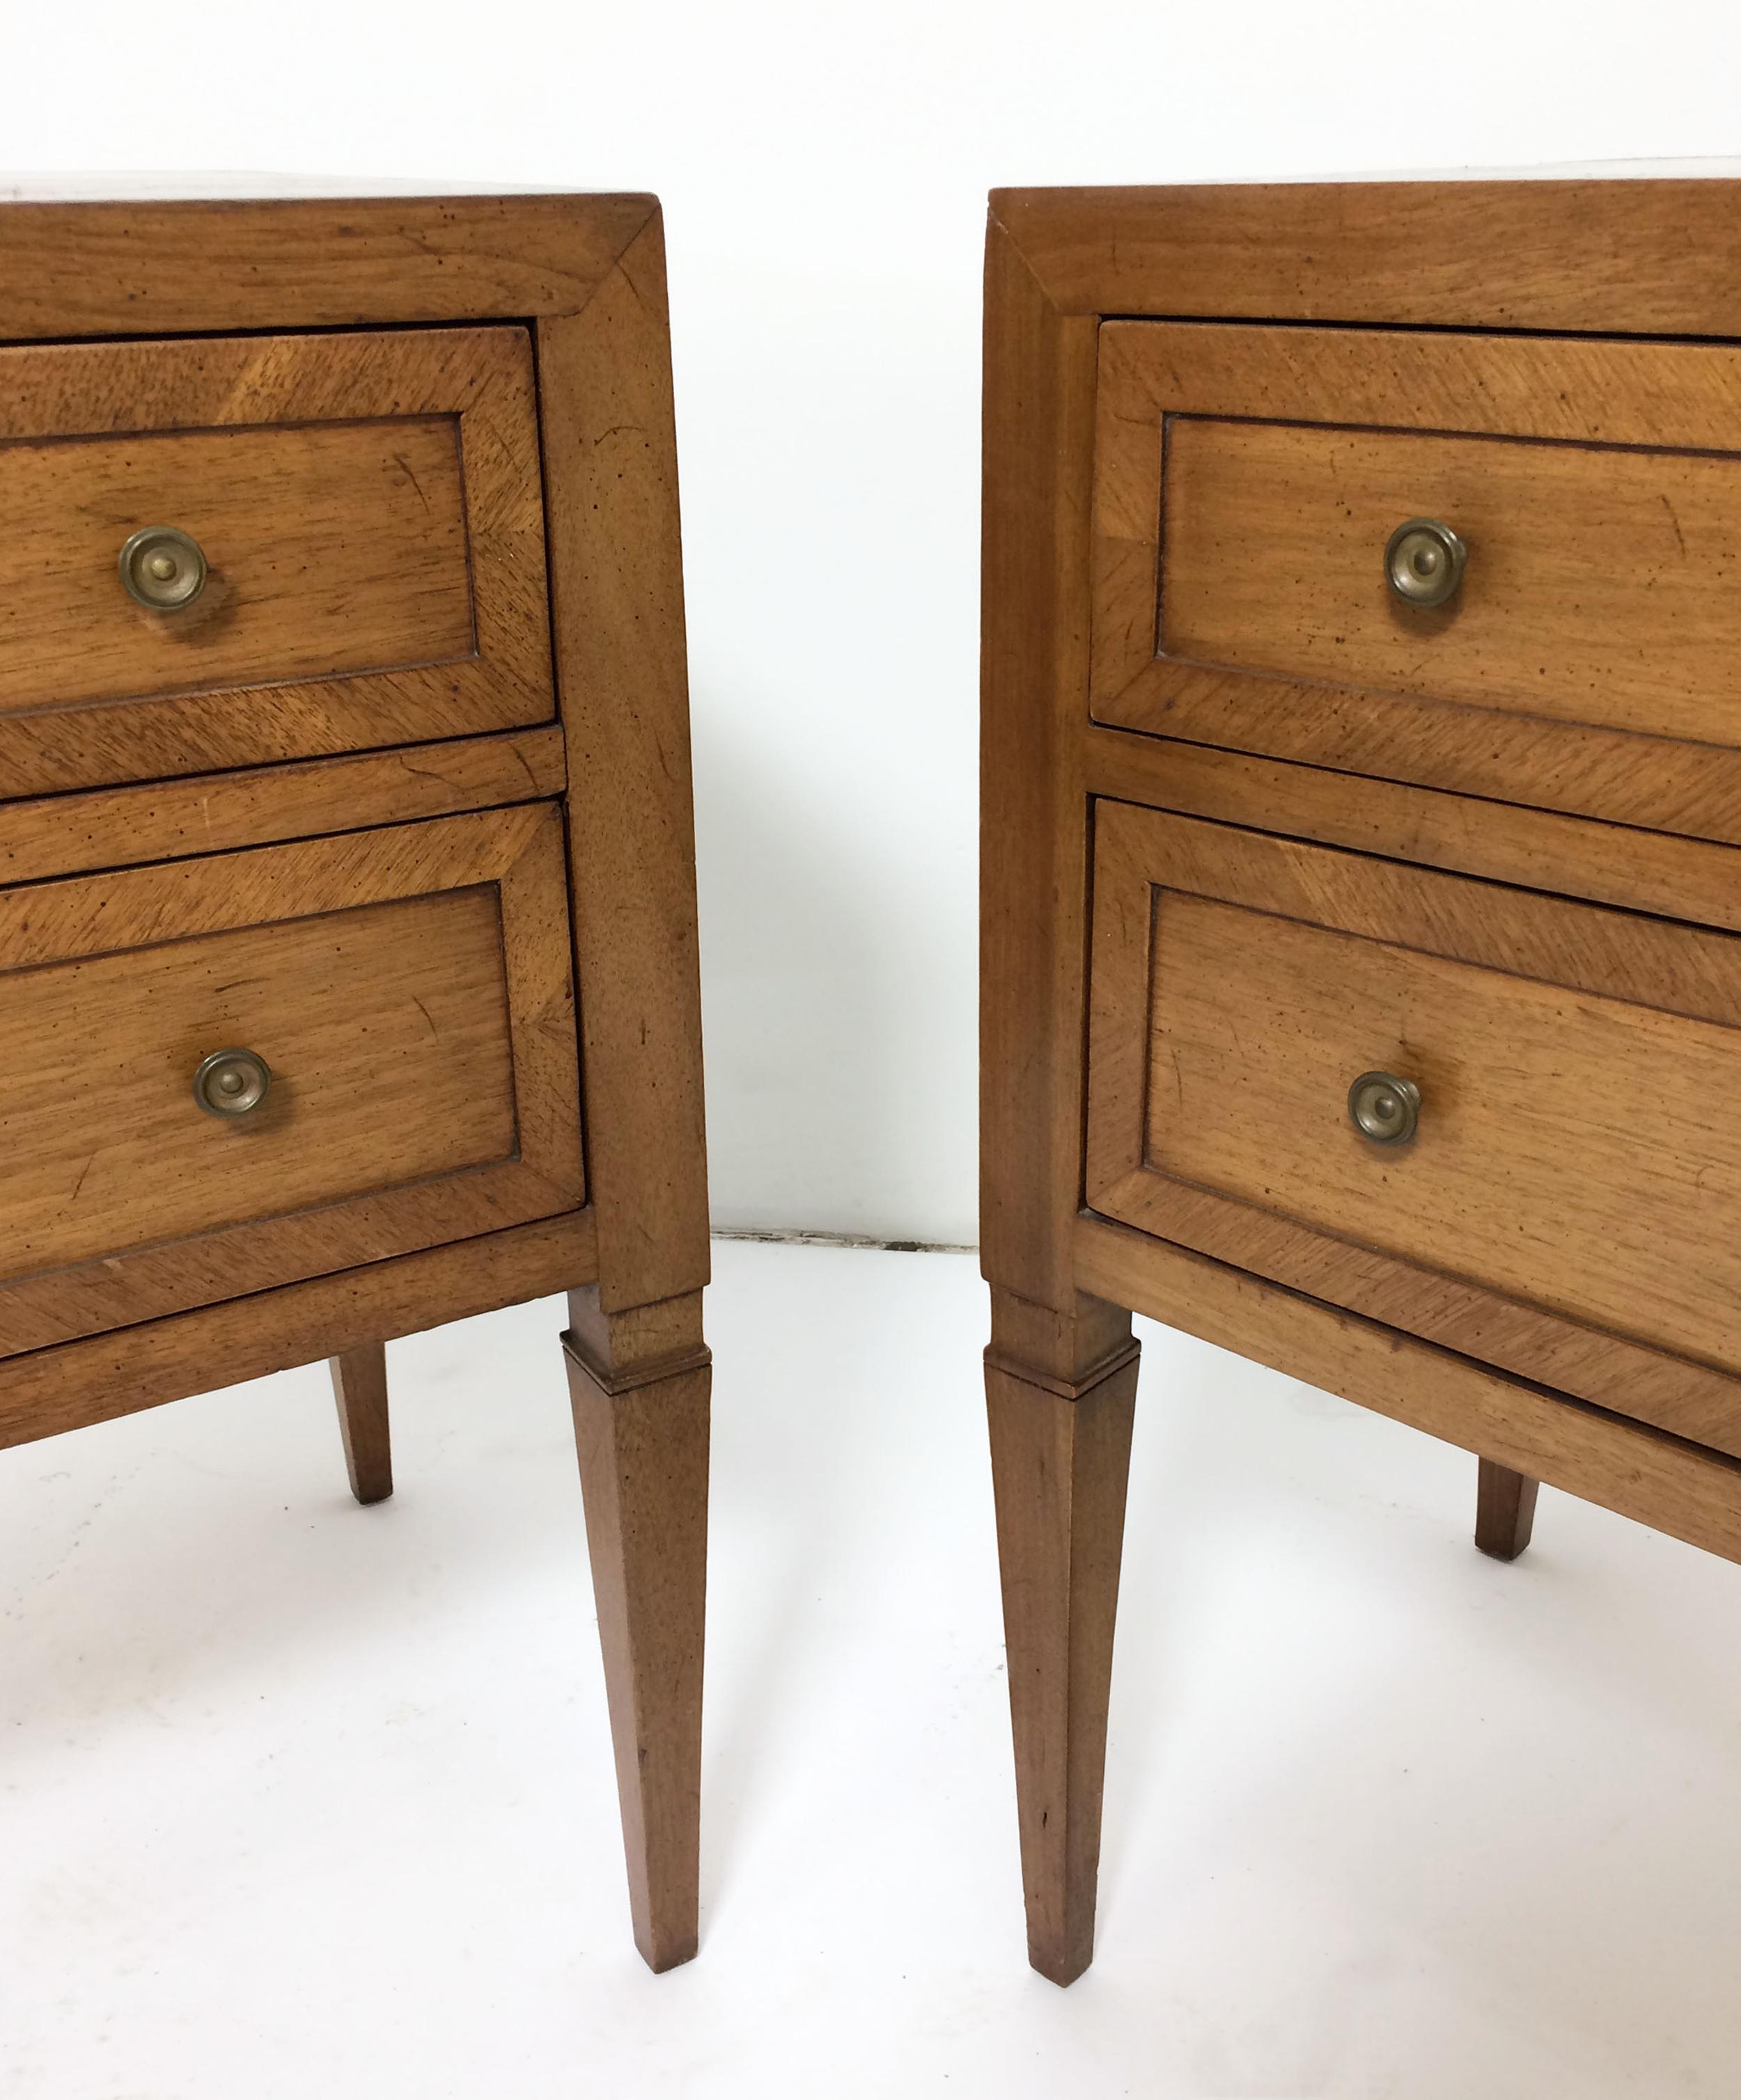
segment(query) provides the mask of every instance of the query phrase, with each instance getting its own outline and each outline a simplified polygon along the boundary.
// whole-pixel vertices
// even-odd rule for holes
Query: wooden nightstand
[[[695,1952],[709,1373],[699,1315],[708,1266],[683,598],[661,221],[648,196],[14,201],[0,204],[0,1445],[35,1438],[329,1356],[353,1487],[365,1502],[391,1493],[384,1340],[558,1290],[571,1294],[567,1353],[617,1760],[637,1944],[659,1970]]]
[[[988,1387],[1032,1961],[1066,1983],[1091,1959],[1107,1701],[1140,1311],[1447,1438],[1480,1456],[1476,1543],[1505,1560],[1523,1550],[1540,1480],[1741,1560],[1741,185],[1670,179],[1010,192],[993,196],[987,268],[983,684],[983,1264],[993,1299]]]

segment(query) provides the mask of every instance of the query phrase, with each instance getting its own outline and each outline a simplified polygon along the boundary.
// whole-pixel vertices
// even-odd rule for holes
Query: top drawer
[[[1716,346],[1213,324],[1111,323],[1101,330],[1095,501],[1093,704],[1097,718],[1123,726],[1666,829],[1741,839],[1741,351]],[[1387,580],[1386,548],[1398,527],[1420,518],[1447,525],[1467,551],[1460,585],[1442,605],[1409,602]]]
[[[376,333],[9,348],[0,357],[0,797],[426,740],[546,721],[554,715],[536,421],[528,336],[515,328],[459,328]],[[135,534],[170,527],[186,540],[147,548],[133,568],[144,604],[123,584],[120,556]]]

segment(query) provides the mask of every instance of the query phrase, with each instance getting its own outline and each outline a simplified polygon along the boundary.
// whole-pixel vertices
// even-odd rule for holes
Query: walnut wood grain
[[[709,1266],[685,627],[662,222],[656,213],[610,272],[581,315],[540,325],[537,336],[553,572],[553,620],[568,765],[568,848],[575,878],[574,937],[583,1039],[590,1181],[599,1234],[601,1290],[611,1311],[673,1298],[705,1283]]]
[[[1732,666],[1741,633],[1724,581],[1741,571],[1741,457],[1734,452],[1690,454],[1180,417],[1170,426],[1164,492],[1161,645],[1171,658],[1712,744],[1734,743]],[[1419,514],[1449,521],[1470,550],[1459,590],[1446,607],[1421,612],[1399,604],[1382,576],[1382,554],[1393,527]],[[1741,440],[1741,399],[1730,438]]]
[[[692,1959],[698,1945],[700,1787],[705,1595],[710,1374],[709,1354],[701,1340],[700,1293],[613,1315],[594,1286],[572,1296],[574,1327],[564,1341],[617,1773],[634,1938],[648,1966],[659,1972]]]
[[[0,500],[14,528],[0,556],[5,626],[0,662],[0,712],[91,705],[197,688],[265,684],[461,660],[471,653],[472,624],[457,419],[408,418],[0,445]],[[138,525],[185,520],[211,567],[200,597],[176,612],[148,611],[128,599],[117,579],[115,554]]]
[[[376,1189],[427,1182],[509,1158],[515,1142],[509,1021],[502,995],[502,936],[493,892],[472,887],[166,943],[24,971],[8,986],[0,1057],[0,1118],[10,1142],[7,1199],[0,1233],[0,1274],[11,1282],[215,1229],[338,1203]],[[202,1114],[189,1083],[203,1053],[234,1043],[262,1048],[274,1075],[267,1098],[233,1126]]]
[[[1191,742],[1222,746],[1333,770],[1741,845],[1741,758],[1721,748],[1538,721],[1392,695],[1372,695],[1173,665],[1165,697],[1149,705],[1154,682],[1146,675],[1133,682],[1115,707],[1127,726]]]
[[[1474,1537],[1478,1548],[1490,1557],[1509,1562],[1518,1558],[1530,1544],[1539,1489],[1538,1481],[1483,1458],[1478,1462],[1478,1507]]]
[[[1721,845],[1461,796],[1315,767],[1105,729],[1093,729],[1085,738],[1089,788],[1094,794],[1305,839],[1741,932],[1741,898],[1734,849]]]
[[[390,1498],[393,1490],[388,1392],[384,1344],[373,1342],[333,1357],[329,1365],[348,1476],[354,1497],[365,1506]]]
[[[1385,183],[994,193],[987,243],[983,1237],[993,1303],[992,1370],[1063,1436],[1073,1343],[1138,1309],[1478,1453],[1483,1549],[1520,1551],[1542,1480],[1741,1560],[1741,1431],[1727,1207],[1741,1191],[1723,1107],[1734,1032],[1741,793],[1726,590],[1697,591],[1741,557],[1730,522],[1732,461],[1741,455],[1741,218],[1734,182]],[[1427,1184],[1394,1158],[1351,1188],[1343,1057],[1399,1060],[1435,1030],[1426,1130],[1411,1159],[1449,1170]],[[1382,593],[1382,537],[1434,503],[1457,511],[1472,549],[1462,609],[1403,628]],[[1041,1941],[1062,1976],[1086,1961],[1093,1875],[1052,1861]],[[1117,1513],[1082,1505],[1085,1551],[1116,1551]],[[1662,1046],[1667,1096],[1624,1055],[1647,1038]],[[1513,1181],[1535,1223],[1504,1262]],[[1093,795],[1092,970],[1081,856]],[[1083,1774],[1072,1828],[1098,1812],[1098,1767]],[[1009,1463],[1032,1493],[1037,1435]],[[1075,1213],[1085,1194],[1144,1226]]]
[[[553,726],[357,755],[0,805],[0,883],[13,884],[130,863],[164,861],[559,796],[566,782],[561,730]]]
[[[1030,1383],[994,1349],[987,1354],[986,1381],[1004,1609],[1030,1962],[1058,1984],[1071,1983],[1092,1960],[1113,1639],[1138,1365],[1134,1346],[1127,1345],[1098,1375],[1074,1384]]]
[[[0,1117],[10,1159],[0,1238],[0,1350],[10,1353],[577,1207],[584,1202],[559,816],[544,805],[0,891]],[[257,1050],[276,1074],[264,1105],[236,1126],[203,1114],[190,1093],[192,1071],[209,1051],[238,1045]]]
[[[980,1206],[982,1269],[993,1285],[1062,1312],[1074,1304],[1069,1233],[1080,1192],[1080,1097],[1088,854],[1079,726],[1085,712],[1087,536],[1095,369],[1094,323],[1061,320],[1045,301],[1022,257],[994,225],[988,240],[985,282],[981,691]]]
[[[1078,1271],[1085,1287],[1198,1338],[1227,1348],[1328,1391],[1732,1560],[1741,1560],[1741,1462],[1522,1381],[1509,1379],[1482,1364],[1113,1223],[1084,1217],[1076,1226]]]
[[[1109,723],[1676,830],[1736,837],[1741,802],[1729,671],[1740,638],[1719,580],[1741,558],[1741,353],[1728,346],[1120,323],[1102,330],[1095,497],[1094,712]],[[1423,513],[1452,520],[1473,550],[1456,598],[1436,612],[1399,608],[1383,581],[1381,550],[1394,525]]]
[[[551,195],[18,202],[0,203],[0,338],[188,333],[245,327],[271,329],[508,319],[577,312],[658,205],[650,194]]]
[[[591,1212],[579,1211],[250,1295],[19,1357],[0,1359],[0,1449],[67,1432],[457,1320],[550,1295],[581,1282],[596,1265]]]
[[[1741,944],[1724,935],[1108,804],[1098,807],[1088,1185],[1094,1209],[1686,1436],[1741,1449],[1741,1392],[1730,1304],[1738,1282],[1722,1272],[1723,1208],[1741,1187],[1741,1160],[1709,1112],[1741,1022]],[[1421,1135],[1407,1147],[1376,1147],[1354,1131],[1345,1106],[1349,1082],[1370,1068],[1399,1071],[1422,1087]]]
[[[524,330],[497,329],[0,348],[0,500],[15,527],[0,549],[0,796],[40,793],[488,730],[547,720],[554,714],[531,348]],[[175,524],[200,540],[211,568],[205,591],[179,612],[147,611],[122,589],[115,559],[126,537],[146,524]]]
[[[0,485],[36,560],[0,646],[0,1045],[80,1081],[16,1104],[46,1160],[86,1111],[95,1151],[113,1136],[115,1058],[181,1002],[218,1012],[229,1035],[274,1020],[289,1052],[264,1121],[228,1159],[228,1210],[210,1229],[19,1282],[55,1334],[126,1318],[131,1324],[0,1357],[0,1444],[24,1441],[323,1357],[330,1358],[355,1491],[368,1498],[391,1486],[383,1339],[563,1289],[575,1306],[577,1405],[640,1942],[656,1966],[694,1951],[707,1361],[698,1326],[707,1238],[680,563],[661,229],[651,196],[398,197],[0,205]],[[172,636],[119,599],[115,547],[138,522],[179,524],[210,543],[208,593]],[[108,1201],[91,1235],[167,1229],[227,1191],[188,1173],[173,1132]],[[572,982],[581,969],[603,1217],[584,1202]],[[87,1213],[46,1191],[29,1229],[68,1251]],[[26,1028],[26,1004],[62,972],[65,1029]],[[555,570],[546,576],[541,461],[548,457]],[[322,1094],[297,1067],[314,1052],[344,1090]],[[347,1194],[353,1180],[417,1169],[413,1182]],[[552,593],[563,651],[558,726]]]
[[[1741,335],[1741,238],[1732,180],[1670,179],[1386,180],[1339,183],[994,190],[992,222],[1012,240],[1048,302],[1062,315],[1152,315],[1729,337]]]
[[[634,1931],[643,1958],[657,1971],[689,1960],[697,1946],[709,1374],[699,1316],[709,1264],[682,558],[662,218],[655,210],[577,316],[540,322],[537,332],[552,570],[552,615],[569,783],[567,808],[591,1189],[599,1246],[597,1283],[570,1295],[569,1379],[616,1757]]]

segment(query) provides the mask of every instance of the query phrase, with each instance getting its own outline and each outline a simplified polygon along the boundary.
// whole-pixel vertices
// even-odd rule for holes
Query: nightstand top
[[[990,194],[991,240],[1010,241],[1058,315],[1284,320],[1611,333],[1741,336],[1741,161],[1609,162],[1586,167],[1240,183],[997,189]]]
[[[649,193],[453,189],[433,196],[416,187],[288,177],[230,175],[0,178],[0,341],[545,318],[579,312],[645,234],[650,293],[663,308],[663,271],[658,199]]]

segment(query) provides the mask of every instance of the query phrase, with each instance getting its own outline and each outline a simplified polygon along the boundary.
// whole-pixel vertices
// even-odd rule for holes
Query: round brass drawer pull
[[[1403,522],[1391,535],[1385,547],[1385,566],[1389,588],[1399,600],[1413,608],[1431,608],[1443,605],[1456,593],[1461,581],[1467,551],[1460,536],[1447,525],[1438,520],[1416,517]]]
[[[198,1105],[210,1114],[228,1119],[241,1118],[258,1110],[266,1098],[272,1078],[265,1061],[252,1050],[238,1048],[216,1051],[202,1060],[193,1078],[192,1090]]]
[[[175,611],[192,603],[205,587],[208,566],[201,548],[191,536],[176,527],[153,525],[132,533],[121,549],[118,563],[120,580],[130,598],[152,611]]]
[[[1376,1143],[1390,1145],[1404,1142],[1415,1136],[1418,1124],[1421,1098],[1419,1087],[1412,1080],[1382,1071],[1369,1071],[1359,1075],[1350,1088],[1347,1104],[1350,1118],[1361,1134]]]

